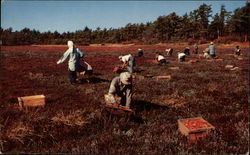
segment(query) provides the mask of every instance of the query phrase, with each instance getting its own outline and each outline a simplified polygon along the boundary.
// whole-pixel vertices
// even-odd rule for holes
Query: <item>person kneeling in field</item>
[[[124,56],[120,56],[117,58],[121,59],[119,60],[123,62],[122,69],[126,67],[127,67],[128,72],[133,73],[134,72],[135,58],[135,57],[130,54]]]
[[[185,56],[187,55],[183,52],[178,52],[178,61],[180,62],[184,62],[185,60]]]
[[[156,59],[158,63],[158,65],[166,64],[167,62],[165,58],[164,59],[164,55],[163,57],[162,54],[158,52],[156,52]]]
[[[121,104],[123,106],[127,106],[125,107],[130,108],[130,106],[132,98],[132,74],[128,72],[124,72],[120,74],[121,75],[116,77],[112,80],[108,93],[109,99],[111,103],[112,104],[116,104],[115,96],[117,96],[121,97],[120,105]]]
[[[80,59],[84,56],[83,52],[82,52],[77,48],[74,47],[73,41],[69,41],[67,42],[68,48],[68,49],[63,55],[57,62],[57,64],[63,63],[68,57],[69,59],[68,63],[69,75],[70,82],[73,86],[74,85],[76,84],[77,74],[78,69],[79,71],[80,65]]]

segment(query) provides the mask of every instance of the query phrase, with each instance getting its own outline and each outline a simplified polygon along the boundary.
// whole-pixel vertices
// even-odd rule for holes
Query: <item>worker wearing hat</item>
[[[213,42],[211,42],[209,46],[209,53],[211,57],[211,58],[215,58],[216,56],[215,51],[215,47]]]
[[[129,55],[121,56],[117,57],[119,58],[119,60],[123,62],[123,64],[122,68],[123,68],[127,67],[127,71],[131,73],[135,72],[134,71],[135,60],[134,56],[131,55],[131,54],[127,54]]]
[[[79,70],[80,66],[80,57],[81,59],[84,55],[83,52],[82,52],[77,48],[74,47],[73,41],[69,41],[67,42],[68,48],[68,49],[63,55],[57,62],[57,64],[63,63],[68,57],[69,59],[68,63],[69,75],[70,81],[72,85],[74,85],[76,84],[77,72]]]
[[[129,108],[130,108],[131,101],[132,97],[132,74],[128,72],[124,72],[120,74],[120,76],[115,77],[112,81],[110,86],[108,94],[110,99],[113,104],[115,103],[115,95],[121,97],[121,105],[125,106]]]

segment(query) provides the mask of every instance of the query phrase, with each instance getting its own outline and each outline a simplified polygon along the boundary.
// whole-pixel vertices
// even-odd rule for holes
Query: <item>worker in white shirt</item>
[[[155,57],[159,65],[166,64],[167,62],[165,58],[160,52],[156,52],[156,57]]]
[[[73,41],[68,41],[67,44],[68,45],[68,49],[63,55],[57,62],[57,64],[63,63],[67,58],[69,59],[68,63],[69,77],[71,84],[74,85],[76,84],[77,74],[78,69],[79,71],[80,65],[80,60],[84,55],[84,53],[79,50],[79,49],[74,46]]]
[[[179,62],[184,62],[185,60],[186,54],[183,52],[178,52],[178,58]]]
[[[122,68],[128,67],[127,68],[128,72],[133,73],[134,72],[135,58],[135,57],[130,54],[124,56],[120,56],[117,58],[121,59],[119,60],[123,62]]]

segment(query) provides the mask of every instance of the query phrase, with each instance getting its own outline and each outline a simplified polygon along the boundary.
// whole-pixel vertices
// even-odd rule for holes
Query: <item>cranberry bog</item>
[[[111,45],[79,46],[78,48],[85,52],[85,59],[94,69],[93,77],[81,76],[79,84],[75,86],[70,85],[68,78],[67,61],[59,65],[55,63],[67,49],[67,46],[44,46],[40,45],[28,46],[1,46],[1,72],[0,79],[1,83],[0,114],[0,148],[2,153],[49,153],[114,154],[244,154],[248,152],[249,138],[249,113],[248,109],[249,79],[249,49],[248,44],[240,44],[242,51],[240,59],[231,55],[236,44],[224,45],[216,45],[217,56],[221,61],[200,59],[193,53],[186,58],[187,62],[182,63],[177,61],[176,50],[183,50],[188,45],[184,43],[173,45],[157,45],[127,46]],[[135,113],[118,113],[114,110],[103,107],[105,95],[108,91],[111,80],[119,74],[113,73],[113,68],[120,63],[118,59],[119,55],[130,53],[135,54],[138,48],[145,49],[144,57],[136,57],[136,77],[133,83],[133,99],[132,108]],[[215,127],[214,133],[192,143],[178,131],[178,120],[193,117],[202,117]],[[36,95],[44,94],[46,98],[46,104],[44,108],[31,108],[27,110],[19,110],[17,97]],[[170,63],[160,66],[153,62],[155,51],[160,51]],[[159,76],[171,75],[171,79],[167,80],[163,79],[146,78],[147,75]],[[165,49],[170,47],[174,48],[173,56],[166,56]],[[225,65],[231,65],[238,68],[234,70],[226,69]],[[203,44],[199,49],[199,53],[208,46]],[[179,67],[175,70],[168,68]],[[197,59],[191,63],[187,61]]]

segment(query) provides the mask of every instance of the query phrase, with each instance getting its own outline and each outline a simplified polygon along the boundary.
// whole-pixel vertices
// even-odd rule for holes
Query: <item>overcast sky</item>
[[[52,32],[57,31],[60,33],[70,31],[68,32],[73,32],[77,30],[82,30],[86,26],[87,26],[94,31],[97,27],[104,28],[119,28],[124,26],[129,23],[144,23],[154,21],[160,16],[167,15],[174,12],[181,16],[197,8],[204,3],[212,6],[213,14],[219,12],[221,4],[225,4],[227,11],[232,11],[245,5],[246,1],[9,1],[11,0],[1,2],[1,27],[5,29],[12,27],[14,31],[16,30],[20,30],[26,27],[30,29],[35,29],[41,32],[50,31]]]

